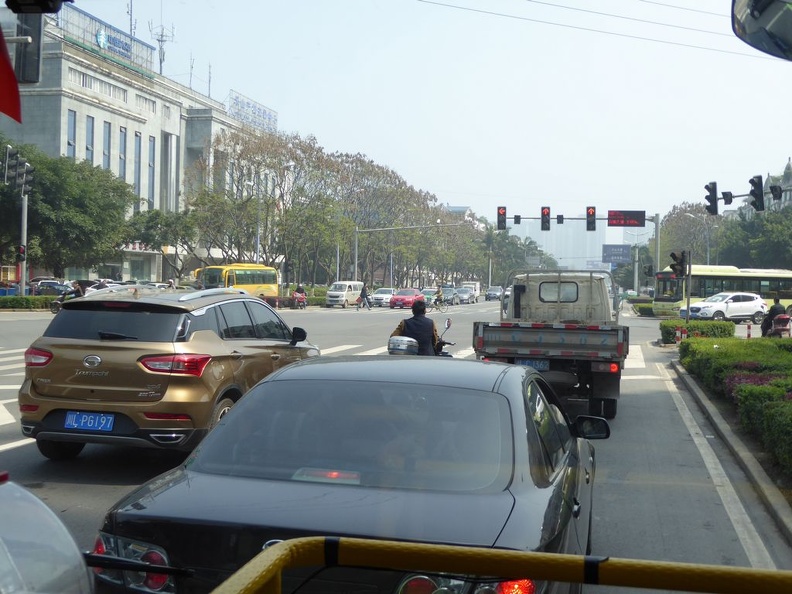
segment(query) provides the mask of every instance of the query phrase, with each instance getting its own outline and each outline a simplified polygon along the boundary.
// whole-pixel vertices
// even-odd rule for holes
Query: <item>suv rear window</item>
[[[184,312],[172,309],[143,309],[133,306],[122,310],[118,307],[122,303],[112,303],[110,308],[103,307],[87,309],[65,308],[56,315],[44,333],[44,337],[98,340],[102,338],[121,340],[134,340],[146,342],[174,342],[179,322]]]

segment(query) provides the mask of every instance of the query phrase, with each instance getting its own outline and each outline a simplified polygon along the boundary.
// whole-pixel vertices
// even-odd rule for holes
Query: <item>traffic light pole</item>
[[[22,296],[26,296],[27,280],[27,248],[28,198],[28,194],[23,191],[21,197],[22,202],[21,215],[21,235],[20,246],[25,246],[25,259],[20,261],[20,277],[19,282],[20,290],[19,294]]]

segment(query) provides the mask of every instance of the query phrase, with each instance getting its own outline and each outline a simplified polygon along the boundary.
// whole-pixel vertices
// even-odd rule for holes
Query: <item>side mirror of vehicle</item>
[[[306,330],[300,327],[293,327],[292,330],[292,339],[289,346],[295,346],[299,342],[305,341],[307,338],[307,334]]]
[[[792,60],[792,6],[785,0],[732,0],[732,28],[735,35],[745,43],[762,52],[786,60]]]
[[[452,322],[451,318],[447,318],[445,321],[445,328],[448,329],[451,327],[452,323]]]
[[[608,422],[605,418],[584,415],[580,415],[574,419],[573,426],[577,437],[589,439],[607,439],[610,435],[610,428]]]

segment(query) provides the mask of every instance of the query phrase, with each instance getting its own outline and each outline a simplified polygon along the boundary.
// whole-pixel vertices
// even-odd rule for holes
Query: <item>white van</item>
[[[355,305],[363,287],[363,282],[357,281],[336,281],[328,290],[326,296],[326,307],[331,307],[335,305],[340,305],[343,309],[350,305]]]
[[[461,284],[462,287],[467,287],[471,289],[473,293],[474,298],[474,302],[478,302],[481,294],[481,283],[478,281],[463,281]]]

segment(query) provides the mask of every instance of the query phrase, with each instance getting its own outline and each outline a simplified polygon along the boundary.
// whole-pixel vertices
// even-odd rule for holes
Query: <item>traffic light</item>
[[[559,224],[559,225],[564,223],[564,215],[562,214],[558,214],[560,215],[556,215],[556,223]]]
[[[507,220],[506,222],[507,214],[507,210],[505,206],[498,206],[497,209],[497,230],[507,230]]]
[[[514,224],[517,225],[521,224],[521,215],[514,215],[513,218]]]
[[[772,196],[773,200],[777,200],[775,201],[781,200],[782,196],[782,190],[781,186],[777,185],[772,185],[768,187]]]
[[[24,184],[25,176],[25,171],[28,164],[26,160],[18,157],[16,167],[11,184],[13,189],[22,189]]]
[[[731,192],[723,192],[722,195],[724,205],[731,205],[733,200],[733,193]]]
[[[7,186],[10,180],[15,174],[18,162],[19,150],[7,145],[6,148],[6,155],[4,163],[4,182]]]
[[[587,231],[596,231],[596,208],[593,206],[587,206],[586,209],[586,227]]]
[[[751,188],[749,194],[753,199],[750,203],[753,208],[757,211],[765,211],[763,184],[763,177],[759,175],[752,177],[749,181]]]
[[[73,0],[6,0],[7,7],[14,13],[31,13],[35,14],[42,13],[55,13],[60,12],[63,2],[73,2]]]
[[[17,251],[17,253],[16,257],[17,261],[25,261],[26,259],[26,246],[24,245],[19,245]]]
[[[678,253],[674,252],[670,254],[671,259],[672,257],[673,262],[670,267],[675,276],[680,277],[685,277],[687,274],[687,252],[683,251]]]
[[[542,206],[541,209],[541,231],[550,231],[550,220],[551,210],[549,206]]]
[[[708,213],[712,215],[718,215],[718,207],[717,184],[716,182],[711,182],[704,187],[707,192],[705,199],[709,204],[704,208]]]
[[[33,174],[35,171],[35,167],[34,167],[27,162],[24,169],[23,182],[21,189],[21,195],[29,195],[32,189],[32,185],[34,177]]]
[[[653,271],[651,263],[650,264],[644,265],[642,269],[644,276],[653,276]]]

